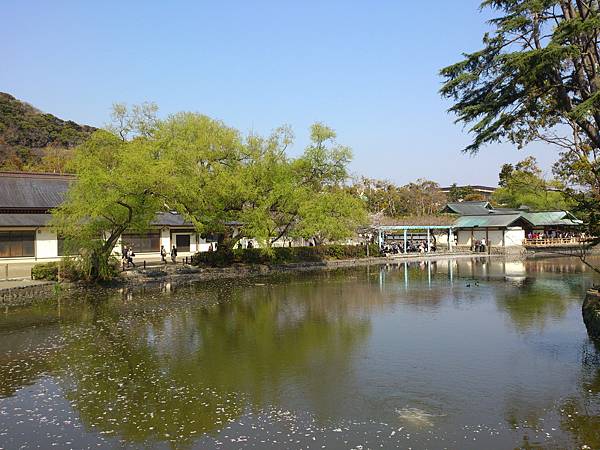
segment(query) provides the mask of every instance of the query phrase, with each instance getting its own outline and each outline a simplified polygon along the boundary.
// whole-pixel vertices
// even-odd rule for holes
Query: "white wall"
[[[503,230],[490,230],[488,233],[489,241],[489,245],[494,246],[502,246],[503,244]]]
[[[437,245],[440,246],[447,246],[448,242],[448,231],[446,230],[441,230],[443,231],[437,230],[433,231],[433,230],[431,231],[432,235],[435,235]]]
[[[58,242],[56,233],[46,228],[40,228],[35,234],[35,253],[36,257],[40,259],[45,258],[54,258],[58,257]]]
[[[169,254],[171,246],[170,235],[170,230],[167,228],[163,229],[161,229],[160,234],[160,245],[164,246],[164,247]]]
[[[524,238],[524,230],[519,227],[512,227],[505,230],[487,230],[487,236],[490,245],[495,247],[506,246],[521,246]],[[457,230],[458,240],[458,245],[463,246],[469,246],[473,245],[471,238],[471,230]],[[486,229],[481,229],[479,230],[473,230],[473,241],[481,240],[486,238]]]
[[[522,228],[518,227],[510,227],[505,230],[505,246],[509,247],[510,246],[522,246],[525,238],[525,232]]]
[[[471,230],[458,230],[456,233],[458,237],[458,241],[457,245],[462,246],[470,246],[472,245],[471,238]]]

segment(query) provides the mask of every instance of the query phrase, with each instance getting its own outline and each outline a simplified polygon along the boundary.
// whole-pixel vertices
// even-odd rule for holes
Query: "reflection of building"
[[[58,206],[63,200],[70,184],[75,178],[71,176],[50,174],[18,173],[0,173],[0,258],[19,258],[34,259],[55,258],[64,255],[63,240],[47,226],[51,216],[50,210]],[[122,245],[132,245],[136,253],[158,253],[162,244],[168,249],[175,244],[180,253],[194,252],[208,249],[209,243],[196,232],[191,224],[185,222],[180,215],[169,213],[159,213],[156,217],[149,232],[144,234],[127,233],[122,236]]]

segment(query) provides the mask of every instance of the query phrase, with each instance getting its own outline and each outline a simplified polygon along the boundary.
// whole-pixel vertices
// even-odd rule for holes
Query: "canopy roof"
[[[491,215],[487,215],[479,215],[463,216],[457,219],[454,225],[455,228],[491,227],[503,227],[529,225],[530,226],[534,225],[519,214],[497,214]]]
[[[521,211],[513,213],[492,213],[484,215],[468,215],[458,218],[454,225],[457,228],[488,227],[498,227],[521,226],[537,227],[552,226],[577,226],[584,223],[567,211],[559,211],[525,212]]]
[[[565,225],[570,226],[581,225],[583,222],[567,211],[541,211],[539,212],[532,212],[522,213],[522,216],[535,226],[542,226]]]

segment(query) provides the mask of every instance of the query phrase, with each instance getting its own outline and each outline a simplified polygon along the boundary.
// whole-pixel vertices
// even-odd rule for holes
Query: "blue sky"
[[[459,152],[470,138],[446,111],[450,104],[438,96],[440,68],[458,60],[461,52],[479,48],[489,13],[478,11],[479,0],[383,1],[200,1],[84,1],[4,0],[0,33],[0,89],[57,116],[97,126],[107,123],[112,102],[155,101],[164,115],[184,110],[202,112],[246,132],[252,131],[265,134],[281,124],[291,124],[297,137],[292,153],[299,153],[307,143],[307,130],[312,121],[324,121],[338,132],[338,141],[354,148],[352,172],[404,184],[420,176],[446,184],[496,184],[500,165],[533,154],[548,172],[557,150],[538,144],[520,151],[508,144],[489,146],[475,158]]]

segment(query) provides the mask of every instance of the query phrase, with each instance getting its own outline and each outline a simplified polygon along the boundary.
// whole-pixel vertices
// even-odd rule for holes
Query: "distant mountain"
[[[61,159],[61,153],[67,154],[69,149],[74,147],[85,141],[97,128],[85,125],[80,125],[72,121],[66,121],[58,118],[54,115],[42,112],[27,103],[21,101],[6,93],[0,92],[0,170],[45,170],[54,171],[52,167],[47,167],[47,159]]]

